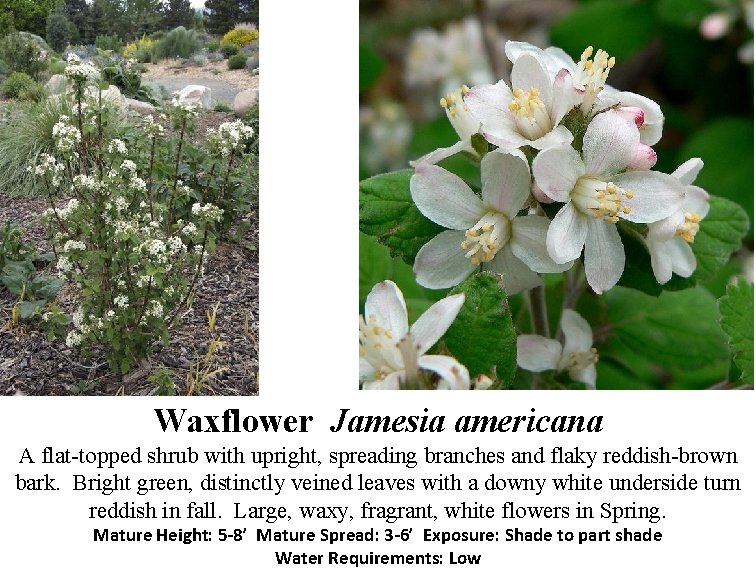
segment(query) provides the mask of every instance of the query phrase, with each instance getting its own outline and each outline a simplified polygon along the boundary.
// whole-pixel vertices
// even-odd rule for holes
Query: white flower
[[[209,203],[202,205],[199,203],[194,203],[191,210],[193,215],[212,221],[218,221],[222,218],[223,210],[213,204]]]
[[[226,157],[235,151],[241,150],[248,139],[252,137],[255,131],[240,120],[222,123],[217,129],[211,128],[207,130],[207,143],[209,148],[214,151],[218,152],[221,156]]]
[[[123,294],[116,296],[113,301],[116,306],[120,308],[125,308],[128,306],[129,300],[128,296],[124,294]]]
[[[68,257],[64,256],[60,256],[57,261],[56,267],[59,272],[63,274],[68,272],[72,270],[73,266]]]
[[[78,128],[65,124],[68,118],[65,116],[61,116],[59,121],[53,126],[52,133],[56,143],[56,147],[63,153],[68,153],[74,151],[76,146],[81,140],[81,134]]]
[[[486,155],[481,163],[482,201],[461,178],[437,166],[426,164],[418,166],[410,181],[412,198],[420,211],[431,220],[449,229],[441,233],[422,247],[416,256],[414,268],[418,283],[429,288],[447,288],[458,284],[482,264],[484,269],[502,274],[506,293],[513,294],[539,285],[543,282],[537,273],[565,271],[572,263],[555,264],[546,251],[546,234],[549,224],[548,218],[536,215],[518,216],[528,197],[530,189],[530,176],[526,160],[518,155],[495,151]]]
[[[631,161],[639,144],[638,128],[621,112],[610,110],[594,117],[587,129],[583,141],[582,155],[571,147],[565,146],[541,151],[533,162],[533,172],[536,184],[545,194],[554,200],[566,203],[555,216],[549,227],[547,238],[548,254],[558,263],[567,262],[578,258],[585,246],[584,264],[588,283],[596,293],[601,293],[615,285],[624,270],[625,257],[622,243],[615,224],[622,218],[638,223],[651,223],[667,217],[681,207],[684,194],[683,186],[674,176],[652,171],[630,171],[622,173]]]
[[[136,169],[136,165],[133,161],[126,159],[121,164],[121,168],[130,172],[135,173],[137,168]]]
[[[67,240],[63,248],[63,252],[69,252],[73,250],[86,250],[86,246],[83,242],[74,240]]]
[[[709,195],[705,190],[692,184],[703,166],[701,158],[694,158],[685,162],[671,174],[684,186],[685,198],[680,209],[661,221],[649,224],[648,234],[646,238],[646,244],[650,252],[652,268],[657,281],[662,284],[670,280],[673,272],[682,277],[690,277],[695,270],[697,263],[690,245],[699,229],[699,223],[708,213],[709,207],[708,203]]]
[[[596,364],[598,360],[598,355],[596,349],[592,347],[593,337],[590,325],[576,312],[566,308],[562,314],[560,325],[561,329],[564,334],[564,346],[556,340],[546,338],[539,335],[522,335],[517,337],[517,362],[520,367],[533,372],[539,372],[547,370],[567,371],[572,379],[586,384],[588,389],[596,389]]]
[[[72,315],[72,319],[73,325],[77,328],[81,328],[83,323],[84,315],[83,311],[80,306]]]
[[[650,146],[658,142],[661,137],[664,118],[659,105],[646,97],[630,92],[619,91],[605,83],[609,73],[614,66],[614,60],[603,50],[599,49],[593,55],[593,47],[589,46],[581,55],[581,60],[577,63],[560,48],[550,47],[544,50],[525,42],[508,41],[504,50],[512,63],[524,55],[535,57],[548,72],[551,77],[556,77],[565,70],[572,82],[572,86],[576,92],[570,93],[570,99],[586,114],[605,110],[617,104],[624,107],[637,107],[645,113],[640,126],[641,142]]]
[[[147,313],[148,316],[152,316],[156,318],[162,317],[163,313],[163,307],[161,303],[153,299],[150,303],[150,307]]]
[[[514,61],[511,77],[512,89],[503,80],[493,85],[482,85],[474,87],[465,95],[464,100],[472,113],[482,124],[481,131],[488,141],[500,147],[509,149],[530,146],[540,150],[572,141],[573,136],[566,127],[559,124],[565,115],[576,103],[579,96],[568,71],[563,69],[551,74],[534,54],[524,53]]]
[[[442,378],[438,388],[451,389],[469,389],[469,374],[467,369],[451,357],[439,355],[425,355],[426,351],[443,335],[455,319],[465,300],[464,294],[449,296],[435,303],[409,328],[406,305],[402,293],[393,282],[387,280],[375,285],[367,297],[365,305],[365,316],[360,315],[360,381],[365,389],[398,389],[408,385],[417,385],[420,369],[434,372]]]
[[[112,153],[116,152],[122,155],[124,155],[128,152],[125,144],[122,140],[118,139],[113,139],[108,146],[108,153]]]
[[[66,337],[66,344],[68,347],[72,347],[76,346],[80,344],[82,340],[82,334],[78,332],[74,331],[69,331]]]
[[[109,309],[106,313],[106,318],[108,319],[112,319],[114,316],[115,318],[115,311],[111,309]]]
[[[456,144],[446,148],[440,148],[409,164],[416,166],[421,163],[429,163],[434,164],[459,152],[467,152],[479,159],[479,154],[472,144],[471,138],[480,131],[481,122],[470,110],[463,97],[469,92],[469,88],[465,85],[449,93],[439,101],[447,116],[460,139]]]
[[[171,236],[167,241],[169,249],[172,254],[176,254],[181,251],[185,249],[184,242],[177,236]]]

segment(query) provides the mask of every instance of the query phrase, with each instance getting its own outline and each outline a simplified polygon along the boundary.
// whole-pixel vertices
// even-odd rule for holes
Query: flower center
[[[579,351],[571,352],[566,356],[561,359],[559,368],[561,371],[565,371],[574,369],[581,370],[589,366],[598,362],[599,356],[595,347],[587,351]]]
[[[466,256],[474,266],[491,261],[499,250],[507,243],[511,235],[511,224],[509,220],[504,214],[490,210],[471,228],[464,233],[466,238],[460,245]]]
[[[596,53],[595,57],[591,59],[593,52],[593,47],[589,46],[584,51],[578,64],[577,84],[585,91],[581,108],[584,114],[588,114],[593,106],[596,98],[603,89],[610,71],[615,66],[615,58],[609,56],[606,51],[599,49]]]
[[[700,215],[695,212],[686,212],[684,215],[685,220],[683,224],[676,229],[675,234],[687,242],[691,244],[694,240],[695,236],[699,229],[699,223],[701,219]]]
[[[508,106],[509,110],[513,115],[517,126],[520,132],[530,140],[534,140],[541,137],[547,133],[553,128],[551,120],[546,110],[545,105],[539,96],[539,92],[535,87],[526,92],[518,87],[513,92],[514,97]]]
[[[365,358],[376,370],[377,378],[380,379],[387,374],[401,369],[401,355],[394,340],[392,331],[379,325],[375,315],[370,315],[366,322],[363,315],[359,315],[359,330],[360,356]]]
[[[463,96],[469,92],[469,88],[465,84],[458,89],[449,93],[445,97],[441,98],[440,103],[445,110],[448,118],[461,140],[468,141],[472,135],[478,132],[480,123],[470,111],[464,101]]]
[[[620,215],[625,215],[631,213],[631,208],[623,204],[623,197],[629,199],[633,197],[633,191],[623,189],[611,182],[605,182],[592,178],[580,178],[571,194],[571,198],[576,207],[585,214],[614,223],[618,222]]]

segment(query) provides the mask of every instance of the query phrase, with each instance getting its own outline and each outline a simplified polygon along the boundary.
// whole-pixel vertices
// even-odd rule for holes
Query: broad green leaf
[[[19,315],[22,320],[26,320],[30,318],[43,309],[46,304],[46,300],[36,300],[30,302],[26,301],[19,303],[18,307],[18,311]]]
[[[641,3],[632,3],[613,0],[594,2],[580,6],[552,26],[550,33],[552,43],[562,48],[577,60],[585,48],[590,45],[597,49],[601,48],[620,61],[641,50],[654,36],[656,29],[655,19],[649,16],[649,7]]]
[[[700,222],[700,228],[695,237],[692,248],[697,260],[697,267],[693,278],[697,280],[705,280],[715,275],[729,260],[731,255],[740,248],[742,240],[748,231],[750,224],[748,217],[742,208],[737,204],[726,199],[712,196],[710,200],[710,210],[707,216]]]
[[[50,301],[56,296],[63,284],[63,278],[49,275],[38,275],[32,282],[30,290],[33,297],[41,300]]]
[[[0,283],[4,284],[7,289],[12,293],[19,296],[29,288],[27,288],[31,281],[31,276],[34,271],[34,265],[29,261],[22,261],[20,262],[7,262],[0,274]]]
[[[360,44],[359,49],[359,91],[362,92],[372,86],[380,76],[384,69],[385,65],[381,57],[370,47],[364,44]]]
[[[386,248],[377,242],[375,238],[360,233],[359,238],[359,287],[360,311],[362,311],[366,297],[374,285],[391,277],[392,268],[391,258]]]
[[[697,28],[704,17],[713,12],[715,8],[710,0],[658,0],[656,4],[656,10],[659,17],[663,22],[688,28]]]
[[[719,308],[722,318],[722,327],[729,337],[729,344],[735,363],[741,371],[743,384],[754,384],[754,366],[753,355],[754,343],[753,339],[754,329],[754,308],[753,304],[754,294],[753,284],[741,279],[737,284],[728,286],[726,293],[719,301]]]
[[[412,266],[416,254],[423,245],[444,229],[424,217],[412,202],[409,185],[413,170],[404,170],[375,176],[361,182],[359,188],[360,194],[359,207],[360,229],[365,234],[376,237],[380,242],[388,247],[392,256],[398,256]]]
[[[454,357],[468,368],[471,378],[481,374],[491,374],[494,369],[498,378],[506,388],[512,383],[516,368],[516,336],[506,294],[495,275],[484,273],[479,273],[472,276],[453,290],[451,294],[464,293],[466,297],[465,302],[456,319],[443,338],[444,345]]]
[[[719,315],[714,297],[701,287],[675,292],[664,292],[657,298],[622,287],[616,287],[601,296],[607,304],[607,321],[614,338],[633,352],[664,368],[670,369],[683,368],[690,370],[700,368],[727,357],[726,338],[718,323]]]
[[[750,219],[753,220],[754,156],[753,134],[754,128],[753,121],[745,118],[723,118],[713,121],[694,134],[681,149],[678,158],[680,163],[694,157],[703,158],[704,166],[694,184],[700,186],[711,194],[724,197],[737,203],[745,209]]]

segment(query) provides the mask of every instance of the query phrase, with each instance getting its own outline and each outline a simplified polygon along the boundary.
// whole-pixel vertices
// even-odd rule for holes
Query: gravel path
[[[211,78],[157,77],[152,77],[147,79],[151,82],[162,85],[171,93],[193,84],[206,86],[211,89],[212,103],[223,101],[232,106],[235,96],[242,90],[226,82]]]

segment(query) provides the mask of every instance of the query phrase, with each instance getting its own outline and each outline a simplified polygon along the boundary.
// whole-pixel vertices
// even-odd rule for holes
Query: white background
[[[248,526],[245,542],[202,544],[96,544],[91,541],[93,522],[86,519],[85,506],[144,498],[71,493],[20,493],[15,490],[15,473],[42,476],[46,471],[63,477],[83,470],[17,464],[25,446],[34,452],[44,447],[133,450],[137,446],[179,450],[191,445],[197,450],[237,445],[249,450],[305,446],[324,452],[334,449],[378,449],[385,445],[420,451],[425,444],[438,449],[524,450],[553,445],[599,450],[642,446],[737,451],[741,462],[737,467],[686,469],[679,467],[617,467],[617,476],[683,474],[740,477],[742,492],[614,496],[605,491],[589,495],[477,494],[479,502],[566,505],[608,502],[660,504],[668,517],[655,525],[639,522],[628,526],[642,530],[651,526],[664,532],[663,543],[603,544],[454,545],[442,550],[484,554],[478,573],[512,572],[578,574],[751,574],[754,507],[754,393],[635,392],[596,393],[525,392],[429,393],[360,393],[356,388],[355,304],[357,291],[357,88],[358,2],[263,2],[261,8],[263,65],[261,107],[261,307],[260,398],[148,399],[126,398],[0,398],[0,538],[4,573],[39,574],[49,571],[66,574],[154,574],[168,569],[189,575],[229,571],[299,573],[307,568],[275,568],[273,549],[325,552],[324,545],[275,547],[256,545],[251,533],[262,524],[229,521],[228,528]],[[507,415],[552,414],[603,414],[605,431],[598,434],[331,434],[326,428],[336,422],[341,407],[363,414],[420,414],[424,406],[452,421],[461,414]],[[245,414],[313,414],[316,419],[310,434],[162,434],[152,410],[156,405],[185,407],[196,414],[219,414],[227,407],[237,407]],[[232,501],[295,506],[300,503],[359,506],[363,501],[388,504],[451,504],[476,498],[452,493],[426,494],[419,488],[411,494],[316,494],[303,498],[216,495],[219,506]],[[508,466],[454,469],[460,476],[547,477],[568,472],[607,475],[607,469],[539,466],[519,468]],[[340,552],[440,552],[440,545],[422,545],[417,534],[426,523],[418,521],[411,545],[340,546]],[[446,529],[537,529],[537,522],[491,526],[488,522],[446,523]],[[188,476],[184,468],[123,469],[134,476]],[[395,467],[350,470],[375,476],[398,477],[422,474]],[[400,572],[444,573],[473,571],[447,566],[443,568],[399,568]],[[188,498],[180,494],[149,498],[151,502],[203,499],[196,491]],[[542,524],[546,529],[588,529],[572,521]],[[155,529],[160,521],[137,527],[138,521],[127,521],[112,528]],[[196,479],[215,469],[198,468],[191,473]],[[348,571],[350,567],[323,566],[314,570]],[[366,567],[361,573],[385,572],[385,567]],[[328,523],[313,523],[311,530],[330,527]],[[382,528],[379,522],[352,528]],[[192,528],[189,520],[170,528]],[[611,527],[597,522],[596,531]]]

